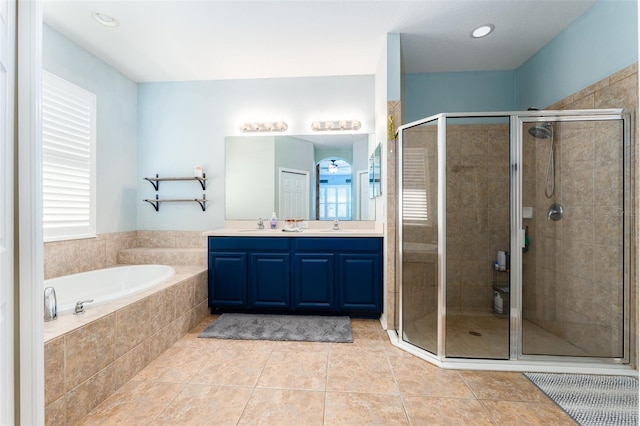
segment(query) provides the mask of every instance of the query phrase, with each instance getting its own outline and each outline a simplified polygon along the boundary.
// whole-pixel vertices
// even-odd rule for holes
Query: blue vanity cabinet
[[[293,275],[292,280],[293,294],[292,305],[294,309],[315,311],[332,310],[335,308],[335,256],[333,252],[323,252],[305,253],[295,251],[293,257]]]
[[[238,237],[210,236],[209,241],[209,306],[214,310],[223,310],[344,314],[356,316],[377,317],[382,313],[382,238],[368,237],[305,237],[299,236],[283,237]]]
[[[353,312],[374,312],[381,311],[381,302],[382,290],[380,285],[376,285],[373,283],[381,283],[381,257],[379,253],[340,253],[338,256],[338,272],[339,276],[338,280],[339,286],[338,304],[339,310]]]
[[[254,309],[288,309],[290,304],[290,251],[288,238],[234,237],[209,237],[209,276],[208,280],[209,296],[209,306],[213,308]]]
[[[293,296],[293,305],[299,309],[320,310],[327,310],[354,315],[377,316],[382,313],[382,238],[327,237],[296,238],[292,245],[294,259]]]
[[[290,300],[290,281],[289,283],[290,271],[289,252],[287,246],[287,251],[278,253],[250,252],[249,284],[249,308],[278,308],[285,309],[289,308]]]
[[[243,252],[223,251],[216,249],[216,251],[209,251],[208,262],[209,267],[208,282],[209,306],[243,308],[247,307],[247,253]]]

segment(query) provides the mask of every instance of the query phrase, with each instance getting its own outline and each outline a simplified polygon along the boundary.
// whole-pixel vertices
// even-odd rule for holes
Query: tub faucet
[[[86,303],[90,303],[94,301],[94,299],[90,299],[88,300],[82,301],[78,301],[75,306],[74,313],[74,315],[82,314],[85,312],[84,305]]]
[[[46,322],[51,321],[57,319],[57,300],[55,290],[53,287],[47,287],[44,291],[44,321]]]

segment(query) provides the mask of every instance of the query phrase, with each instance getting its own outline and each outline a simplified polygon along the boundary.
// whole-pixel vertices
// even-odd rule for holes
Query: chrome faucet
[[[258,218],[257,225],[258,229],[264,229],[264,219],[262,218]]]
[[[333,222],[333,225],[332,230],[338,230],[340,229],[339,225],[339,221],[336,217]]]
[[[82,301],[78,301],[75,306],[74,313],[74,315],[82,314],[85,312],[84,305],[86,303],[90,303],[94,301],[94,299],[90,299],[88,300]]]
[[[57,319],[57,300],[55,290],[53,287],[47,287],[44,291],[44,321],[46,322],[51,321]]]

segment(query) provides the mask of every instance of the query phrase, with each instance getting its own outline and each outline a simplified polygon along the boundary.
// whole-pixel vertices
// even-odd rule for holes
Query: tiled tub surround
[[[125,232],[100,234],[94,238],[44,243],[44,278],[48,279],[71,274],[104,268],[118,264],[161,264],[206,266],[207,262],[206,255],[207,240],[200,232],[184,231],[131,231]]]
[[[61,425],[72,424],[78,421],[178,340],[208,315],[207,300],[207,272],[204,266],[173,265],[176,273],[170,280],[159,286],[114,302],[93,308],[89,304],[84,315],[63,314],[55,321],[45,323],[45,417],[47,425]]]

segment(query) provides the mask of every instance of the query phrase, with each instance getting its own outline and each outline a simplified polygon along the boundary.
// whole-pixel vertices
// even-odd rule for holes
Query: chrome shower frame
[[[399,310],[396,346],[438,366],[445,368],[487,370],[557,372],[594,373],[627,375],[635,372],[630,366],[631,324],[631,316],[630,303],[632,281],[635,271],[634,235],[636,231],[635,214],[635,198],[633,160],[632,115],[621,109],[601,109],[597,110],[519,111],[471,113],[441,113],[403,125],[398,128],[397,162],[397,230],[396,281],[399,288],[397,306]],[[624,141],[623,172],[624,217],[623,224],[623,298],[624,356],[620,358],[609,358],[533,355],[524,355],[522,344],[522,266],[522,249],[525,235],[522,223],[522,197],[523,125],[531,123],[584,121],[622,120]],[[510,279],[509,346],[509,358],[505,360],[452,358],[446,356],[446,244],[446,178],[447,164],[446,160],[447,118],[475,119],[473,118],[509,118],[510,154],[510,245],[512,265],[519,265],[512,269]],[[403,133],[406,129],[431,123],[437,124],[438,191],[437,198],[437,236],[437,353],[432,353],[404,340],[403,291],[403,181]]]

